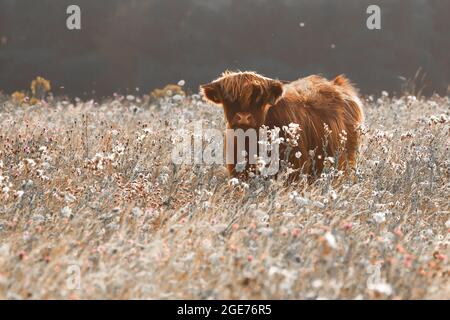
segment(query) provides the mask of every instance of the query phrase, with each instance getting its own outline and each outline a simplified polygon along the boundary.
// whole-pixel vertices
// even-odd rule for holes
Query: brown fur
[[[201,86],[201,90],[207,99],[217,104],[223,104],[228,128],[258,128],[264,124],[270,128],[287,126],[291,123],[300,124],[301,133],[298,147],[292,151],[286,160],[293,164],[295,168],[303,169],[305,173],[312,175],[320,174],[323,170],[325,157],[335,157],[339,155],[338,169],[355,168],[359,139],[358,127],[363,123],[363,114],[362,105],[356,90],[345,77],[341,75],[330,81],[320,76],[314,75],[285,84],[279,81],[264,77],[253,72],[231,72],[227,71],[218,79],[206,85]],[[236,175],[233,164],[228,166],[230,175]],[[331,131],[326,139],[325,123]],[[296,151],[303,153],[299,160],[295,156]],[[310,150],[314,150],[314,158],[310,158]],[[342,136],[343,132],[347,139],[343,144]],[[281,148],[280,156],[285,154]],[[338,153],[343,148],[343,154]]]

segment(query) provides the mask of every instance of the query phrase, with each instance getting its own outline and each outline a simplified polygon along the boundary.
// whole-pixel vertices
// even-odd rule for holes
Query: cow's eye
[[[263,100],[262,97],[256,97],[255,101],[254,102],[254,106],[259,109],[260,108],[261,108],[263,104],[262,101]]]

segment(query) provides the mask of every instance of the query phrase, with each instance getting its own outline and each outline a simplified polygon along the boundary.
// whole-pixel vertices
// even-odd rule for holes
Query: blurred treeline
[[[0,89],[8,92],[27,87],[31,79],[38,74],[52,80],[56,92],[71,95],[109,95],[114,92],[132,92],[137,86],[144,92],[184,78],[192,91],[197,91],[198,85],[212,79],[225,69],[255,70],[268,76],[288,80],[313,73],[320,73],[329,77],[345,72],[366,93],[378,93],[383,90],[400,92],[404,81],[399,77],[412,78],[418,69],[422,68],[422,76],[417,87],[424,87],[426,95],[435,92],[446,94],[450,81],[450,0],[278,0],[4,0],[0,0]],[[66,27],[66,7],[71,4],[78,4],[82,10],[82,31],[69,31]],[[375,3],[382,8],[382,31],[371,31],[366,28],[367,6]]]

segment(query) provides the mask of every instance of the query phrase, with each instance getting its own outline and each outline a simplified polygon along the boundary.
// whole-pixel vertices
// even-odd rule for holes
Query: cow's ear
[[[283,92],[283,85],[280,81],[274,80],[269,84],[268,100],[267,102],[272,105],[275,105],[282,96]]]
[[[221,104],[222,102],[222,94],[220,84],[217,82],[213,82],[208,84],[202,85],[200,87],[200,91],[206,99],[216,104]]]

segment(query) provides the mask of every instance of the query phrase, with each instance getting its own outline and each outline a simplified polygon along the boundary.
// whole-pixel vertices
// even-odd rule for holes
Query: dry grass
[[[166,98],[152,105],[145,99],[119,97],[98,104],[91,102],[73,104],[56,99],[38,106],[17,105],[8,97],[0,96],[0,298],[63,299],[193,298],[312,299],[398,298],[405,299],[450,298],[449,266],[450,210],[449,205],[450,175],[449,143],[450,103],[448,98],[417,99],[409,95],[393,100],[384,95],[379,100],[368,99],[366,108],[367,126],[356,176],[336,183],[327,174],[313,185],[300,184],[287,186],[281,181],[256,180],[231,187],[222,166],[174,166],[170,159],[172,144],[169,137],[174,128],[199,118],[206,119],[210,127],[223,128],[222,112],[219,108],[205,104],[196,96]],[[79,266],[81,273],[80,289],[71,290],[69,286],[72,266]]]

